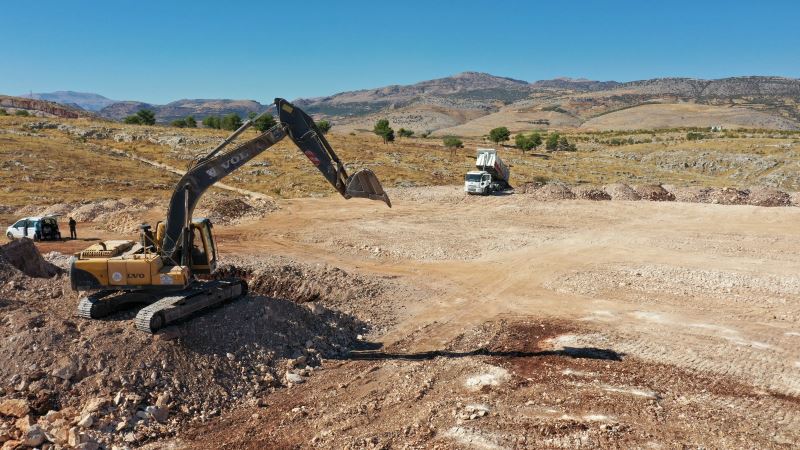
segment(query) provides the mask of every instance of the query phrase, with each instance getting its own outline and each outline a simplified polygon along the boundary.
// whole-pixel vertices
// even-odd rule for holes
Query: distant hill
[[[117,120],[122,120],[127,116],[135,113],[141,109],[148,109],[154,111],[158,122],[168,122],[191,115],[200,120],[211,115],[224,115],[234,113],[238,114],[242,117],[247,117],[249,112],[260,113],[273,105],[265,105],[253,100],[203,99],[183,99],[163,105],[156,105],[140,102],[132,101],[116,102],[98,111],[101,116]]]
[[[333,132],[369,131],[377,119],[386,117],[395,128],[403,127],[419,133],[426,132],[438,135],[482,136],[495,126],[507,126],[513,133],[538,129],[579,127],[598,130],[719,125],[738,127],[800,129],[800,79],[764,76],[735,77],[712,80],[684,78],[661,78],[626,82],[563,78],[530,82],[478,72],[464,72],[451,76],[405,85],[397,85],[343,92],[323,97],[295,99],[295,103],[316,118],[325,117],[334,123]],[[107,102],[96,112],[103,117],[119,120],[142,109],[152,109],[161,123],[192,115],[199,120],[211,115],[259,113],[272,107],[253,100],[208,99],[184,99],[161,105],[132,101],[115,102],[99,95],[64,91],[39,95],[67,105],[73,104],[89,110]]]
[[[529,82],[475,72],[464,72],[453,76],[431,80],[409,85],[393,85],[379,88],[345,92],[330,96],[297,100],[293,102],[309,113],[330,116],[358,116],[375,112],[385,108],[395,109],[415,104],[422,104],[459,109],[491,110],[499,105],[510,103],[528,97],[530,90]]]
[[[37,93],[20,95],[19,97],[36,99],[49,101],[71,106],[76,106],[85,110],[96,112],[116,102],[116,101],[94,93],[86,93],[71,91],[56,91],[48,93]]]
[[[0,108],[4,109],[8,112],[15,112],[18,110],[24,110],[36,116],[51,116],[67,118],[76,118],[93,116],[93,114],[82,109],[49,101],[11,96],[0,95]]]
[[[601,130],[670,127],[691,127],[717,124],[729,127],[791,129],[800,129],[800,79],[757,76],[706,80],[682,78],[665,78],[627,82],[561,78],[530,83],[481,73],[466,72],[455,76],[404,86],[396,86],[339,93],[331,96],[295,101],[311,112],[327,116],[335,122],[334,131],[343,132],[369,130],[378,118],[388,118],[394,126],[437,135],[482,136],[496,126],[507,126],[513,133],[537,129],[581,127]],[[686,103],[709,106],[687,109],[679,106]],[[652,104],[673,105],[657,108],[635,108]],[[613,120],[600,120],[596,118],[614,113]]]

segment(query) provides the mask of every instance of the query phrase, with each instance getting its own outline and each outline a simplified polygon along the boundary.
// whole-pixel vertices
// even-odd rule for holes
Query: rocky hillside
[[[788,130],[800,129],[800,80],[780,77],[743,77],[708,80],[681,78],[664,78],[623,83],[563,78],[528,83],[484,74],[468,72],[451,77],[405,86],[390,86],[385,88],[341,93],[334,96],[298,101],[312,112],[333,118],[339,131],[369,130],[377,118],[387,118],[398,127],[402,126],[417,132],[432,132],[439,135],[483,136],[494,126],[507,126],[515,132],[547,128],[582,127],[602,130],[619,129],[723,126],[727,128],[764,128]],[[699,105],[691,115],[681,115],[685,104]],[[608,114],[616,114],[613,120],[594,120]],[[666,105],[660,108],[647,108],[652,104]]]
[[[333,116],[356,116],[372,113],[385,108],[396,108],[418,104],[424,104],[450,107],[456,109],[490,109],[528,97],[532,88],[529,82],[475,72],[464,72],[453,76],[426,81],[410,85],[394,85],[378,88],[339,93],[331,96],[297,100],[294,102],[309,113]]]
[[[65,105],[72,105],[88,111],[98,111],[116,102],[116,101],[95,93],[87,93],[71,91],[56,91],[48,93],[36,93],[21,95],[20,97],[42,100],[59,103]]]
[[[222,115],[236,113],[245,118],[249,112],[259,113],[271,106],[262,104],[253,100],[204,99],[183,99],[163,105],[157,105],[134,101],[116,102],[102,109],[99,114],[110,119],[120,120],[129,115],[134,114],[141,109],[149,109],[155,111],[157,121],[166,122],[192,115],[197,119],[201,119],[210,115]]]
[[[79,118],[80,117],[91,117],[91,114],[81,109],[49,101],[9,96],[0,95],[0,108],[5,109],[7,113],[15,112],[18,110],[24,110],[33,115],[48,117]]]

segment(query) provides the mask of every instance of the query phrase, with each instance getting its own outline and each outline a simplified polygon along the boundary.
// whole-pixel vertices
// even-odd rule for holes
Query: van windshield
[[[465,178],[465,181],[477,182],[481,181],[481,174],[467,174]]]

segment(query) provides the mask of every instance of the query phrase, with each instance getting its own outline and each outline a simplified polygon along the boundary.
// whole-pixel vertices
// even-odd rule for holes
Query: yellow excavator
[[[212,222],[206,218],[192,218],[192,214],[201,197],[208,188],[281,140],[288,136],[345,199],[357,197],[383,201],[391,208],[390,200],[373,172],[367,168],[348,176],[345,167],[312,119],[300,109],[284,99],[277,98],[274,103],[278,113],[277,125],[227,152],[221,151],[262,116],[247,121],[207,155],[195,161],[181,178],[172,194],[165,220],[156,224],[155,233],[148,224],[141,225],[140,241],[112,240],[95,244],[73,256],[70,265],[71,289],[90,293],[80,299],[77,314],[83,318],[97,319],[138,304],[146,305],[136,314],[135,325],[141,331],[152,333],[195,313],[247,294],[247,283],[241,279],[212,279],[219,259],[212,232]]]

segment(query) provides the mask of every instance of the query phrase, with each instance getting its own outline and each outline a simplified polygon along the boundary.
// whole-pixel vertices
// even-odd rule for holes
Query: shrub
[[[414,135],[414,131],[405,129],[406,128],[400,128],[398,132],[398,136],[401,137],[410,137]]]
[[[324,119],[317,122],[316,123],[317,128],[323,133],[321,134],[327,134],[329,130],[330,130],[332,126],[330,122],[327,120],[325,120]]]
[[[206,127],[214,129],[219,129],[220,127],[220,121],[219,117],[213,116],[209,116],[205,118],[204,118],[202,122],[202,124]]]
[[[17,110],[15,113],[16,116],[21,116],[25,117],[30,116],[30,113],[26,110]]]
[[[4,109],[0,108],[0,116],[4,116],[8,115],[7,111]]]
[[[453,136],[448,136],[443,138],[443,143],[447,148],[451,149],[462,148],[463,146],[463,142],[459,139]]]
[[[197,123],[194,117],[190,115],[185,120],[187,129],[188,128],[197,128]]]
[[[242,120],[240,116],[234,112],[223,117],[220,121],[220,128],[230,131],[234,131],[239,128],[242,124]]]
[[[686,138],[688,140],[698,140],[705,139],[707,136],[705,134],[698,132],[691,131],[687,133]]]
[[[187,123],[185,119],[177,119],[171,122],[171,126],[180,128],[184,128],[187,127]]]
[[[154,125],[156,121],[154,112],[146,109],[141,109],[136,114],[140,119],[140,124],[150,125]]]
[[[276,125],[276,121],[271,114],[264,114],[256,119],[253,123],[253,127],[262,132],[264,132]]]
[[[548,137],[545,144],[546,149],[550,151],[554,151],[558,149],[558,145],[560,137],[558,133],[553,133],[548,136]]]
[[[125,117],[123,121],[127,124],[135,124],[139,125],[142,124],[141,119],[138,115],[130,115],[126,117]]]

